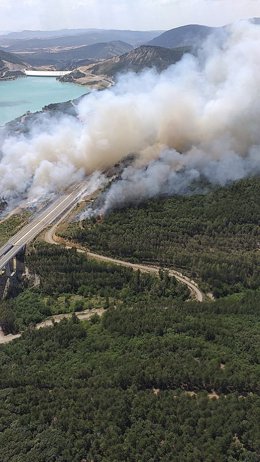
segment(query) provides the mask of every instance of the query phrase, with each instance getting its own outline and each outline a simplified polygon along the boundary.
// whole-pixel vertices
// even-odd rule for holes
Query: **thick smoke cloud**
[[[133,153],[136,157],[135,163],[123,171],[121,178],[112,185],[106,195],[102,213],[112,208],[164,194],[184,193],[194,180],[205,179],[215,184],[224,185],[231,181],[260,173],[260,26],[242,22],[211,38],[204,45],[197,57],[186,55],[181,62],[159,75],[154,71],[148,71],[138,76],[130,74],[121,77],[116,86],[103,92],[96,92],[83,99],[78,106],[78,119],[67,117],[57,120],[50,118],[43,121],[40,128],[34,127],[28,135],[4,138],[1,143],[0,174],[0,195],[10,198],[21,196],[35,198],[64,189],[74,182],[96,171],[103,171]]]
[[[146,167],[139,169],[129,167],[125,169],[120,180],[114,183],[104,198],[104,204],[97,210],[88,210],[82,214],[81,219],[87,218],[93,215],[102,214],[115,208],[121,208],[129,204],[137,204],[146,199],[150,199],[158,196],[180,194],[184,195],[188,193],[202,192],[201,180],[206,180],[215,185],[224,185],[231,181],[237,180],[260,173],[259,156],[259,151],[252,150],[247,158],[243,158],[233,153],[228,153],[220,162],[217,160],[210,160],[205,163],[205,154],[199,151],[193,150],[188,154],[185,157],[173,150],[163,152],[158,160],[153,161]],[[177,164],[182,167],[181,170],[175,170]],[[204,190],[208,190],[206,185]]]

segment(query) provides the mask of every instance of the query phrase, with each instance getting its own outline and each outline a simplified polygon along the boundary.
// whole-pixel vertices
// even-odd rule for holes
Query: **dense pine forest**
[[[148,303],[107,310],[102,319],[95,318],[89,323],[78,323],[76,318],[38,332],[29,330],[21,339],[0,349],[0,392],[1,396],[0,433],[1,462],[80,462],[84,461],[105,462],[236,462],[258,462],[260,457],[260,435],[259,431],[260,411],[259,385],[260,381],[259,359],[260,345],[260,293],[249,292],[237,301],[235,297],[213,303],[178,302]]]
[[[73,223],[62,234],[96,251],[135,261],[161,264],[159,277],[90,259],[75,250],[36,241],[26,250],[25,261],[28,277],[20,283],[19,290],[0,303],[0,325],[5,333],[24,332],[20,339],[0,348],[0,461],[8,462],[258,462],[260,458],[260,301],[258,264],[259,260],[259,203],[260,181],[255,178],[200,196],[164,198],[112,213],[101,222],[97,220],[83,223],[83,228]],[[191,302],[187,287],[178,283],[163,267],[178,267],[201,282],[204,289],[213,291],[217,301]],[[90,321],[80,322],[75,314],[70,319],[38,331],[34,329],[35,324],[57,313],[77,312],[104,307],[103,317],[93,316]]]
[[[196,195],[187,197],[179,196],[163,199],[153,200],[141,205],[113,212],[100,223],[100,220],[84,221],[83,227],[72,224],[67,230],[62,232],[62,236],[75,240],[95,251],[133,261],[155,262],[164,266],[178,268],[195,278],[203,282],[205,290],[211,290],[216,298],[247,289],[255,289],[260,286],[260,274],[259,270],[260,256],[259,248],[260,244],[260,177],[251,179],[243,180],[228,187],[218,189],[205,195]]]
[[[42,321],[47,317],[56,314],[72,312],[101,307],[108,308],[130,302],[134,304],[141,301],[148,303],[152,300],[188,300],[190,293],[186,286],[178,283],[174,277],[169,277],[167,272],[161,271],[159,277],[132,271],[132,269],[94,261],[89,259],[72,249],[71,250],[38,242],[29,248],[26,257],[26,264],[31,276],[24,286],[24,290],[16,297],[10,297],[7,301],[0,303],[0,325],[5,333],[15,333]]]

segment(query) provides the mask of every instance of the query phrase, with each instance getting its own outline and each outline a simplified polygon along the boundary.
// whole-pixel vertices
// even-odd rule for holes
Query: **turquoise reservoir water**
[[[62,102],[74,99],[88,92],[88,88],[70,83],[62,83],[52,77],[27,77],[11,81],[0,81],[0,125],[4,125],[7,122],[26,113],[28,111],[34,112],[42,109],[42,107],[48,104]]]

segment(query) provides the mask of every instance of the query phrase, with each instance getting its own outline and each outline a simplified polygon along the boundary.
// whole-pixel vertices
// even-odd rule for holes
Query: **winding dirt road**
[[[36,323],[35,329],[37,330],[48,327],[53,326],[53,323],[58,323],[62,321],[64,319],[69,319],[72,317],[72,313],[66,313],[68,314],[64,314],[54,315],[44,321],[37,324]],[[103,308],[99,308],[99,309],[88,310],[80,312],[75,313],[78,319],[82,321],[83,320],[88,320],[94,315],[102,316],[105,310]],[[0,345],[9,343],[16,339],[21,337],[22,333],[17,334],[13,335],[14,334],[4,335],[1,329],[0,330]]]
[[[145,273],[154,273],[158,275],[160,269],[163,269],[158,266],[146,265],[140,264],[136,264],[129,262],[120,260],[90,252],[86,252],[87,256],[91,258],[105,262],[111,263],[122,266],[131,268],[136,271],[138,270]],[[201,303],[204,299],[204,295],[195,282],[183,275],[178,271],[167,268],[162,268],[168,271],[170,276],[174,276],[178,281],[186,285],[189,289],[193,298]]]
[[[44,233],[44,240],[48,243],[54,245],[60,245],[77,248],[78,253],[84,254],[89,258],[108,263],[119,265],[125,267],[131,268],[136,271],[138,270],[144,273],[152,273],[158,275],[160,268],[159,266],[136,264],[126,261],[121,260],[87,251],[77,244],[73,243],[69,246],[68,246],[66,242],[55,235],[55,232],[59,224],[64,220],[64,216],[48,230]],[[205,294],[201,291],[196,283],[179,272],[168,268],[163,268],[168,271],[170,276],[174,276],[178,281],[184,284],[189,288],[192,298],[193,299],[202,302],[205,298]],[[35,328],[38,329],[49,327],[55,322],[59,322],[63,319],[67,319],[71,317],[72,313],[62,314],[54,316],[36,325]],[[102,316],[104,309],[98,309],[94,310],[88,310],[83,312],[75,313],[80,320],[88,320],[95,314]],[[21,337],[22,333],[14,335],[10,334],[5,336],[0,328],[0,345],[9,343],[14,340]],[[71,209],[67,211],[66,216],[71,212]]]
[[[136,271],[139,270],[145,273],[153,273],[158,275],[160,267],[151,265],[137,264],[94,253],[83,249],[78,244],[73,242],[70,246],[76,248],[78,252],[84,254],[89,258],[126,267],[131,268]],[[169,268],[163,268],[169,272],[169,275],[175,277],[178,281],[187,286],[190,291],[192,298],[197,301],[201,302],[205,299],[205,295],[194,281],[177,271]],[[62,220],[62,219],[45,233],[44,238],[47,243],[55,245],[62,245],[66,246],[67,243],[62,239],[58,238],[55,233],[57,227]]]

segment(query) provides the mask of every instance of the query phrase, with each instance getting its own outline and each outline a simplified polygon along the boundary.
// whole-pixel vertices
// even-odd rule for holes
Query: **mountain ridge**
[[[225,29],[228,25],[216,27],[208,26],[197,24],[191,24],[173,28],[164,32],[147,43],[147,45],[155,46],[159,46],[167,48],[174,48],[182,46],[197,46],[211,34],[216,31]],[[260,24],[260,18],[253,18],[249,20],[256,24]]]
[[[204,40],[212,33],[218,29],[218,28],[193,24],[189,25],[183,26],[171,29],[163,33],[159,36],[153,39],[146,44],[148,45],[155,46],[159,46],[167,48],[174,48],[182,46],[193,46],[198,43]]]
[[[33,53],[20,53],[19,56],[20,56],[33,66],[43,66],[56,65],[71,66],[74,62],[75,66],[79,60],[99,60],[111,58],[115,56],[123,54],[133,49],[132,45],[121,41],[113,41],[109,42],[102,42],[90,45],[83,46],[66,50],[49,52],[51,51],[41,51]]]
[[[164,70],[181,59],[184,54],[192,50],[188,47],[182,47],[174,49],[171,49],[159,47],[154,47],[147,45],[143,45],[127,53],[112,58],[85,66],[79,67],[69,74],[61,78],[61,81],[78,83],[96,88],[104,88],[113,85],[118,74],[129,72],[141,72],[145,69],[154,68],[160,72]]]
[[[161,47],[155,47],[147,45],[143,45],[127,53],[110,59],[103,62],[91,65],[91,69],[93,69],[93,73],[104,74],[114,77],[118,73],[131,71],[138,72],[142,71],[145,67],[149,68],[154,67],[159,71],[166,69],[170,65],[178,61],[186,52],[190,51],[190,49],[182,47],[174,49],[169,49]]]
[[[133,46],[137,46],[150,40],[160,34],[160,31],[145,31],[103,30],[101,29],[74,35],[69,35],[54,37],[50,37],[45,39],[36,37],[29,39],[11,39],[6,36],[0,36],[0,46],[6,46],[8,51],[18,52],[27,51],[32,51],[38,49],[45,49],[57,47],[78,47],[103,42],[116,41],[120,40],[130,44]]]

